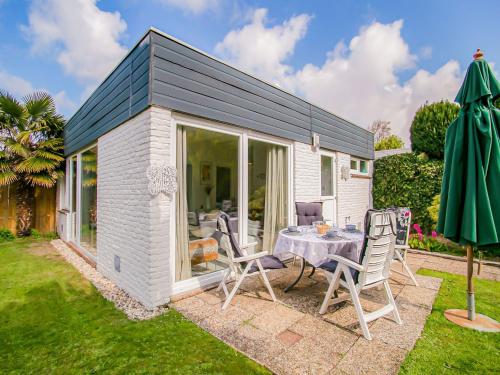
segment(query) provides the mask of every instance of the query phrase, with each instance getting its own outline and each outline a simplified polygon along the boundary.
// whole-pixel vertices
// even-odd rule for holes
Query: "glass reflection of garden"
[[[96,253],[96,241],[97,219],[97,146],[82,153],[81,166],[82,170],[81,179],[81,209],[80,244],[88,251],[95,255]]]

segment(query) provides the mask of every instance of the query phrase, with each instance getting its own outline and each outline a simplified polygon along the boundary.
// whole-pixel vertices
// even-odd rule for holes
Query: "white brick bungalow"
[[[62,184],[58,221],[58,231],[62,239],[97,267],[100,272],[149,308],[167,303],[171,298],[198,289],[208,287],[219,281],[226,262],[211,236],[215,228],[214,218],[221,209],[229,213],[240,243],[249,244],[257,250],[272,243],[278,230],[295,222],[295,202],[322,201],[324,219],[342,226],[349,222],[361,226],[364,215],[371,203],[371,181],[374,137],[367,131],[318,107],[228,65],[152,28],[120,63],[68,122],[65,132],[65,151],[67,158],[67,175]],[[149,191],[148,167],[171,166],[177,170],[177,192],[153,194]]]

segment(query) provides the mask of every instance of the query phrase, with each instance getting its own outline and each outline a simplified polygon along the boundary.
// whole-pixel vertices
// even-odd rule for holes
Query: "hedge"
[[[425,152],[430,158],[437,159],[443,159],[444,155],[445,134],[448,127],[453,120],[457,118],[460,108],[457,104],[444,101],[428,104],[426,104],[417,111],[412,122],[410,129],[410,136],[412,148],[414,152],[420,153]]]
[[[432,203],[433,198],[440,193],[443,169],[443,160],[426,160],[420,157],[415,153],[407,153],[383,157],[374,162],[373,189],[373,199],[374,207],[378,209],[394,206],[405,207],[409,207],[412,211],[413,218],[412,222],[420,225],[424,231],[428,233],[433,229],[434,223],[427,210]]]

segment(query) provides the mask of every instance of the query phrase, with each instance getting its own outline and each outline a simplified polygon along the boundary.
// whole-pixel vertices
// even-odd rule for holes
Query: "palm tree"
[[[63,142],[62,133],[65,123],[64,118],[56,112],[54,101],[49,94],[42,92],[36,92],[23,98],[21,102],[8,93],[0,91],[0,186],[16,184],[17,229],[18,235],[29,235],[31,231],[34,202],[34,191],[36,187],[49,188],[55,185],[58,177],[62,175],[63,157]]]

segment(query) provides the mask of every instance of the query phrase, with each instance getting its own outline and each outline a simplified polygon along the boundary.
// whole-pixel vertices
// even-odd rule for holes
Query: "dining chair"
[[[390,265],[394,255],[395,235],[396,231],[395,224],[395,213],[390,211],[384,211],[368,210],[365,219],[365,238],[359,264],[344,257],[332,254],[329,255],[330,261],[326,262],[320,266],[330,283],[320,310],[320,314],[325,314],[329,305],[336,304],[351,298],[357,314],[364,337],[368,340],[372,339],[368,326],[368,322],[391,313],[398,324],[402,324],[401,319],[388,282],[390,271]],[[384,286],[387,304],[378,310],[368,313],[364,312],[360,302],[359,296],[362,290],[369,289],[380,285]],[[333,294],[340,286],[346,288],[349,294],[332,299]]]
[[[297,225],[312,225],[313,222],[318,221],[323,221],[322,206],[322,202],[297,202],[295,203],[297,218]]]
[[[230,224],[230,217],[225,213],[221,212],[217,219],[217,225],[218,231],[213,235],[218,241],[220,246],[226,253],[229,262],[229,266],[224,272],[222,280],[217,289],[217,291],[223,290],[225,294],[226,298],[221,310],[225,310],[230,303],[245,278],[251,276],[260,275],[263,283],[269,292],[274,302],[277,301],[274,292],[267,277],[266,272],[272,269],[279,269],[286,268],[286,265],[276,257],[268,254],[268,251],[263,251],[249,255],[246,250],[247,246],[240,246],[237,242]],[[233,274],[236,282],[230,293],[227,287],[229,280]]]
[[[410,247],[408,244],[410,233],[412,213],[410,209],[405,207],[392,207],[388,209],[391,210],[395,213],[397,230],[395,247],[394,260],[401,263],[402,267],[401,272],[393,268],[392,271],[403,276],[408,277],[411,279],[415,286],[419,286],[419,285],[414,275],[406,261],[407,257],[407,251]]]

